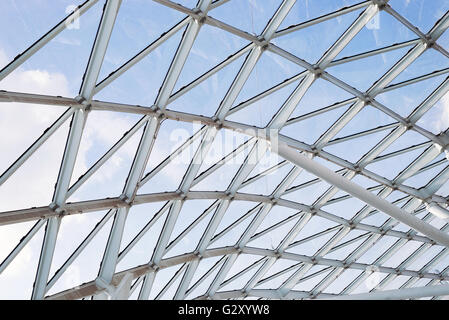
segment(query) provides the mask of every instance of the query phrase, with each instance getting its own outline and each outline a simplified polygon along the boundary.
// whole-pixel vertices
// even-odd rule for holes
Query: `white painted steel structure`
[[[186,15],[182,20],[108,76],[99,81],[100,71],[122,0],[106,0],[103,12],[78,96],[73,98],[0,90],[0,101],[50,105],[67,109],[0,177],[0,187],[66,122],[71,122],[52,202],[49,206],[0,212],[0,226],[30,221],[37,222],[0,264],[1,274],[43,226],[45,231],[31,299],[126,299],[138,288],[138,299],[159,298],[174,287],[173,299],[185,299],[209,277],[213,276],[202,293],[193,298],[208,299],[260,298],[265,299],[410,299],[429,297],[436,299],[449,295],[449,264],[442,270],[431,269],[447,256],[449,245],[448,225],[438,228],[431,223],[435,219],[449,219],[448,198],[437,193],[449,178],[447,158],[437,158],[449,150],[449,137],[444,131],[437,136],[417,123],[449,90],[449,77],[440,83],[424,101],[417,101],[415,110],[405,118],[376,99],[378,95],[447,74],[446,68],[395,84],[391,83],[427,50],[434,50],[448,58],[449,54],[437,41],[449,27],[449,12],[445,13],[427,34],[415,27],[385,0],[365,1],[283,29],[279,28],[297,0],[283,0],[260,35],[252,35],[213,17],[215,9],[224,4],[233,5],[227,0],[200,0],[193,10],[169,0],[153,0],[161,5]],[[95,100],[94,96],[178,32],[184,32],[153,106],[144,106]],[[163,193],[141,194],[138,190],[174,159],[169,157],[148,173],[146,168],[161,125],[166,119],[189,123],[200,123],[204,126],[174,152],[174,157],[198,141],[198,146],[177,190],[167,190]],[[141,115],[141,119],[74,183],[70,184],[86,121],[90,111],[112,111],[127,114]],[[173,92],[198,35],[205,24],[243,38],[248,44],[187,85]],[[69,203],[67,199],[113,156],[141,128],[142,135],[121,196]],[[314,65],[277,45],[273,40],[358,10],[362,12]],[[241,57],[246,57],[213,117],[170,110],[168,105]],[[416,39],[340,59],[335,59],[381,9],[416,34]],[[403,48],[410,50],[379,79],[372,79],[372,86],[364,93],[329,73],[328,68]],[[97,278],[62,292],[49,295],[49,291],[105,225],[113,219]],[[304,71],[237,105],[236,100],[263,54],[267,51],[300,66]],[[107,209],[106,214],[56,272],[50,273],[61,222],[66,215],[83,214]],[[229,120],[229,116],[291,84],[297,85],[285,101],[280,101],[277,111],[265,128]],[[318,78],[347,91],[352,98],[298,117],[291,117],[299,103]],[[280,133],[281,129],[339,108],[346,108],[342,115],[323,132],[312,145]],[[88,11],[98,0],[88,0],[0,71],[0,82],[60,33],[73,18]],[[151,234],[158,239],[149,262],[117,273],[117,265],[147,233],[153,233],[153,224],[165,214],[166,218],[160,234]],[[205,156],[221,129],[248,135],[250,139],[204,172],[200,171]],[[222,191],[195,191],[191,189],[246,148],[249,152],[227,189]],[[355,164],[334,154],[323,148],[374,134],[380,132],[389,132]],[[394,119],[394,123],[339,138],[334,138],[360,111],[371,106]],[[162,207],[137,235],[121,250],[129,211],[134,205],[161,202]],[[424,151],[392,180],[367,169],[369,165],[420,149]],[[173,240],[173,231],[185,203],[193,199],[214,200],[213,204]],[[290,164],[291,168],[272,193],[267,195],[244,193],[239,190]],[[172,258],[165,255],[206,217],[211,217],[194,250]],[[283,197],[324,181],[331,185],[311,206]],[[326,211],[326,206],[352,198],[360,200],[365,204],[351,219]],[[232,201],[245,201],[254,205],[246,215],[218,233],[218,226],[226,219]],[[250,242],[290,224],[289,229],[275,249],[252,247]],[[425,142],[386,154],[385,150],[409,130],[425,138]],[[297,236],[315,216],[333,222],[336,226],[299,240]],[[250,176],[268,149],[285,159],[264,172]],[[274,207],[295,210],[294,214],[261,231],[260,227]],[[210,246],[227,233],[236,231],[245,218],[250,220],[233,246],[217,247]],[[379,250],[372,263],[362,263],[357,260],[386,236],[395,241],[385,250]],[[293,253],[291,249],[311,242],[325,235],[333,235],[312,255]],[[408,179],[435,168],[441,168],[428,184],[419,189],[407,185]],[[418,248],[401,260],[397,267],[386,266],[385,262],[411,241],[419,244]],[[258,257],[256,261],[230,277],[229,272],[243,254]],[[350,295],[376,271],[383,276],[374,287],[359,294]],[[166,283],[162,290],[155,289],[154,283],[159,281],[159,271],[176,267],[176,272]],[[337,293],[326,292],[327,288],[341,280],[348,270],[354,274]],[[381,212],[390,217],[379,227],[362,220]],[[203,260],[221,258],[200,277],[194,281]],[[325,256],[342,248],[353,248],[345,259],[333,259]],[[293,182],[306,171],[317,177],[297,185]],[[408,277],[397,289],[383,290],[398,277]],[[367,189],[356,183],[356,176],[368,179],[376,185]],[[300,284],[313,279],[318,280],[310,290],[298,290]],[[282,278],[278,287],[267,289],[260,286]],[[410,268],[411,263],[424,258],[421,269]],[[323,164],[319,159],[340,167],[336,172]],[[397,191],[404,196],[393,201],[387,198]],[[238,284],[239,290],[223,290],[230,283]],[[354,229],[362,232],[358,237],[347,238]],[[284,268],[272,269],[280,261],[288,262]],[[439,248],[433,256],[426,255],[432,248]],[[398,230],[399,223],[408,227],[408,231]],[[345,194],[336,197],[339,189]],[[428,283],[417,285],[424,278]]]

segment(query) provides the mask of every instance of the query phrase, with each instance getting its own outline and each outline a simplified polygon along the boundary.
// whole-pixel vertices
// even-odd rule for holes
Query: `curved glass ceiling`
[[[443,299],[449,297],[449,198],[449,94],[449,2],[442,0],[343,0],[333,1],[285,0],[177,0],[163,0],[7,1],[0,2],[0,28],[0,41],[0,299]]]

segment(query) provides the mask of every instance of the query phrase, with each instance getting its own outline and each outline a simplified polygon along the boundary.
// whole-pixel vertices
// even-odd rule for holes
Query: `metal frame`
[[[159,4],[186,15],[182,20],[101,81],[98,77],[122,0],[106,0],[102,16],[78,96],[74,98],[4,91],[0,91],[0,102],[17,102],[66,108],[65,112],[0,176],[0,187],[71,117],[71,123],[52,202],[49,206],[0,212],[0,225],[37,221],[0,265],[0,275],[42,227],[46,226],[31,299],[126,299],[140,287],[138,299],[161,298],[180,279],[172,298],[225,299],[253,297],[275,299],[411,299],[425,297],[440,298],[449,294],[448,286],[440,283],[449,279],[449,265],[439,273],[428,271],[446,257],[449,245],[448,224],[439,229],[431,223],[437,219],[449,219],[448,198],[437,193],[449,178],[449,165],[438,156],[448,152],[449,137],[445,132],[435,135],[417,123],[449,90],[449,76],[408,116],[403,117],[375,99],[380,94],[449,73],[447,68],[394,84],[393,80],[427,50],[434,50],[449,59],[449,54],[437,41],[449,26],[449,11],[444,15],[426,35],[383,0],[365,1],[283,29],[278,29],[297,0],[283,0],[259,37],[212,17],[214,10],[230,0],[200,0],[193,10],[168,0],[153,0]],[[142,106],[94,100],[95,95],[181,30],[183,34],[153,106]],[[86,120],[90,111],[110,111],[142,115],[141,119],[71,186],[70,182]],[[179,90],[172,92],[203,24],[229,32],[249,43]],[[118,197],[70,203],[66,200],[113,156],[139,129],[143,130],[122,194]],[[271,40],[358,10],[362,12],[314,65],[274,44]],[[169,110],[168,105],[244,55],[245,60],[212,117]],[[338,59],[338,55],[381,9],[416,34],[416,39]],[[46,294],[112,217],[113,221],[97,278],[79,286],[50,296]],[[411,49],[364,93],[327,72],[328,68],[403,48]],[[102,210],[109,210],[60,268],[49,278],[61,220],[67,215],[82,214]],[[236,105],[236,99],[265,51],[291,61],[305,70]],[[175,120],[190,123],[200,123],[204,126],[150,172],[145,170],[163,120]],[[229,116],[293,83],[295,87],[264,129],[228,120]],[[142,194],[138,191],[177,156],[197,141],[199,144],[177,190],[160,193]],[[290,116],[318,77],[348,92],[351,98],[297,117]],[[312,145],[279,133],[285,127],[339,108],[345,108],[343,114]],[[149,263],[116,273],[117,265],[165,214],[163,225]],[[0,82],[64,29],[67,23],[88,10],[98,1],[88,0],[0,71]],[[206,170],[200,171],[206,155],[221,129],[245,134],[249,139]],[[222,191],[191,191],[195,186],[246,149],[247,155],[228,187]],[[323,148],[379,133],[387,134],[355,164],[329,152]],[[125,247],[120,250],[128,214],[133,205],[154,202],[165,203]],[[392,123],[339,138],[334,138],[363,108],[374,108],[394,119]],[[368,165],[415,151],[422,150],[394,179],[388,179],[368,169]],[[193,199],[214,200],[212,204],[173,240],[173,232],[185,202]],[[270,195],[245,194],[241,189],[286,166],[291,168]],[[167,258],[167,253],[207,217],[208,223],[193,252]],[[325,181],[331,186],[310,205],[288,200],[284,196]],[[364,205],[350,220],[328,211],[323,207],[353,198],[363,201]],[[253,202],[254,206],[239,219],[217,232],[233,201]],[[384,237],[392,237],[397,240],[370,265],[356,261]],[[290,229],[273,250],[251,247],[251,242],[277,231],[290,224]],[[425,142],[388,153],[382,153],[410,129],[424,138]],[[314,217],[323,218],[337,225],[297,241],[300,233]],[[275,206],[293,209],[296,213],[262,230],[260,226]],[[395,268],[383,265],[411,240],[421,245]],[[312,256],[296,254],[290,250],[326,235],[332,236]],[[269,149],[286,159],[252,177],[253,170]],[[352,294],[370,275],[369,266],[386,275],[369,293]],[[250,221],[233,247],[210,248],[214,243],[231,232],[236,232],[243,221]],[[360,272],[336,295],[324,292],[347,270]],[[408,186],[406,180],[438,167],[439,173],[421,189]],[[153,288],[161,269],[176,267],[176,272],[157,293]],[[408,268],[436,246],[440,249],[418,272]],[[229,275],[242,256],[258,256],[258,260],[237,273]],[[222,257],[193,283],[202,260],[214,257]],[[377,214],[385,214],[390,217],[379,227],[363,221]],[[383,291],[400,274],[409,277],[399,289]],[[344,259],[328,259],[326,255],[355,245]],[[367,189],[350,180],[362,175],[376,184]],[[295,186],[295,181],[305,170],[318,177]],[[295,290],[304,282],[318,277],[318,282],[310,291]],[[298,262],[275,272],[271,272],[278,260]],[[213,274],[206,290],[195,297],[191,294]],[[319,163],[318,157],[342,168],[335,171]],[[261,289],[262,285],[274,280],[279,282],[275,289]],[[229,283],[241,283],[240,290],[224,290]],[[422,278],[430,280],[426,287],[412,288]],[[410,228],[407,232],[394,230],[400,223]],[[348,237],[353,230],[364,232],[356,237]],[[395,200],[389,200],[395,192],[402,195]],[[313,272],[314,266],[324,266],[322,270]],[[348,194],[335,197],[340,189]],[[250,275],[249,280],[241,281],[243,275]],[[421,219],[417,215],[427,212]]]

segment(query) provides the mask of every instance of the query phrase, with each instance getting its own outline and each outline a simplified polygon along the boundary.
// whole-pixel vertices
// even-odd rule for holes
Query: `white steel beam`
[[[389,139],[382,141],[379,145],[379,146],[383,146],[384,149],[401,135],[406,131],[404,130],[400,130],[402,131],[395,131],[399,134],[395,136],[394,135],[390,135],[390,137],[394,139],[387,140]],[[294,284],[310,267],[309,265],[309,268],[301,268],[304,270],[298,270],[298,273],[295,278],[295,276],[293,276],[292,280],[289,284],[290,286]],[[378,148],[374,148],[370,151],[369,155],[372,161],[376,155],[377,155],[381,152]],[[345,228],[337,233],[336,238],[338,238],[343,236],[348,233],[350,229]],[[431,103],[436,103],[437,100],[430,98],[435,94],[441,93],[441,91],[437,90],[425,101],[429,101]],[[327,279],[329,279],[330,280],[326,283],[329,284],[338,274],[337,272],[333,272]],[[332,239],[331,239],[323,249],[325,253],[327,249],[324,249],[326,246],[328,249],[332,248],[328,244],[332,244]],[[362,164],[365,160],[367,164],[368,163],[366,155],[363,160],[363,161],[359,161],[359,165],[363,165]],[[428,103],[424,103],[416,110],[419,110]],[[417,165],[417,169],[420,169],[425,163],[418,166]],[[405,170],[404,173],[409,171],[410,170]],[[410,172],[410,175],[413,175],[413,172]],[[323,284],[324,286],[324,281],[319,285]],[[390,193],[383,195],[386,196]],[[403,180],[397,180],[398,182]],[[343,270],[340,270],[340,274],[341,272]],[[428,160],[429,161],[432,159]],[[370,246],[366,247],[367,248]]]
[[[74,114],[71,125],[61,167],[60,169],[51,207],[57,210],[64,205],[66,198],[66,193],[68,189],[74,166],[86,118],[86,112],[82,110],[77,110]],[[46,287],[56,243],[60,222],[60,217],[52,217],[48,219],[42,247],[32,295],[32,299],[42,299],[45,294]]]
[[[224,255],[228,259],[234,259],[238,256],[238,252],[245,254],[257,255],[263,257],[279,257],[283,259],[311,264],[321,265],[329,267],[344,267],[356,270],[365,270],[370,265],[356,262],[348,264],[338,260],[319,258],[285,252],[280,255],[277,251],[273,250],[250,247],[246,247],[241,250],[231,247],[223,247],[219,248],[209,249],[204,252],[203,258],[210,258]],[[96,285],[95,280],[82,285],[45,298],[49,300],[81,298],[83,296],[93,295],[105,290],[105,287],[100,288]],[[113,283],[120,283],[120,281],[126,274],[131,274],[134,279],[146,274],[150,275],[155,273],[153,267],[145,264],[115,274]],[[159,270],[173,266],[185,264],[187,262],[201,259],[194,253],[187,253],[182,255],[161,260],[161,262]],[[440,280],[447,280],[448,276],[442,277],[438,274],[434,273],[421,273],[411,270],[403,270],[403,275],[413,277]],[[395,268],[379,266],[379,272],[396,274]],[[222,280],[215,278],[212,284],[216,292]],[[233,264],[222,264],[222,268],[227,268]]]
[[[270,122],[268,126],[271,129],[281,129],[285,124],[292,113],[306,92],[317,78],[321,75],[323,71],[335,57],[364,26],[378,11],[377,6],[373,5],[365,10],[359,17],[334,44],[323,56],[318,63],[316,68],[305,77],[276,114]],[[263,209],[261,209],[255,219],[253,220],[243,236],[239,241],[239,246],[244,246],[256,230],[259,225],[271,209],[272,205],[264,205]],[[272,45],[268,48],[273,48],[275,53],[284,52],[283,50]],[[301,229],[295,229],[297,233]],[[261,272],[259,276],[263,276],[263,272]],[[285,189],[289,186],[288,185],[284,185]],[[307,68],[309,65],[302,65]]]
[[[154,143],[155,137],[159,128],[159,120],[155,118],[151,118],[147,123],[145,128],[135,157],[122,194],[122,198],[126,201],[132,201],[135,196],[137,189],[137,185],[144,173],[145,168]],[[107,283],[110,283],[116,267],[118,257],[124,229],[129,207],[120,207],[115,216],[114,221],[106,247],[103,259],[101,265],[98,277]],[[105,296],[99,296],[100,300]]]
[[[210,270],[220,269],[205,295],[199,298],[232,298],[252,296],[266,298],[298,298],[333,297],[322,293],[345,269],[363,270],[368,266],[354,262],[386,234],[398,239],[372,263],[387,275],[373,290],[368,297],[383,296],[382,289],[399,275],[411,276],[401,289],[390,291],[393,297],[417,294],[405,288],[421,277],[432,279],[431,285],[443,279],[447,268],[440,274],[426,274],[428,268],[442,259],[447,251],[443,249],[418,272],[405,269],[437,243],[449,248],[448,225],[439,230],[430,225],[433,215],[449,218],[448,199],[435,194],[449,178],[449,165],[445,168],[423,188],[413,188],[404,184],[409,178],[443,164],[446,159],[434,161],[447,147],[449,140],[446,132],[436,135],[416,124],[419,119],[449,91],[449,77],[406,118],[375,100],[376,95],[445,74],[449,69],[444,69],[391,85],[392,81],[426,50],[432,48],[449,58],[449,53],[435,42],[449,26],[449,11],[442,17],[428,34],[424,34],[384,1],[366,1],[281,30],[276,31],[295,1],[284,0],[262,34],[257,37],[207,15],[207,11],[228,1],[218,0],[211,4],[209,0],[199,1],[197,9],[190,9],[169,0],[154,0],[188,16],[98,84],[97,79],[121,0],[108,0],[106,4],[78,98],[76,99],[0,91],[0,101],[44,104],[70,107],[0,178],[0,185],[10,177],[57,129],[69,116],[73,117],[53,199],[51,206],[0,213],[0,224],[40,219],[0,266],[0,273],[30,240],[43,223],[47,222],[32,298],[41,299],[113,214],[117,211],[97,280],[54,296],[63,297],[127,298],[143,280],[138,299],[148,299],[159,268],[183,264],[155,298],[163,296],[179,276],[184,273],[174,298],[184,298],[203,280],[204,276],[190,288],[190,283],[202,258],[220,255],[224,258]],[[92,100],[92,96],[185,26],[188,25],[152,108]],[[203,138],[177,192],[141,195],[136,196],[137,190],[169,163],[167,159],[144,177],[144,172],[160,123],[164,118],[206,125],[173,153],[180,153],[199,136]],[[88,110],[107,110],[144,115],[140,121],[73,185],[69,185]],[[118,197],[73,203],[64,202],[75,191],[140,128],[146,125],[122,195]],[[252,42],[173,94],[173,90],[203,22]],[[329,48],[315,66],[270,43],[271,39],[365,7],[366,9],[335,43]],[[252,136],[252,150],[225,192],[189,191],[192,187],[223,165],[231,157],[243,150],[244,144],[198,176],[199,169],[218,131],[222,127]],[[215,114],[213,118],[168,110],[167,105],[248,51],[246,59]],[[354,103],[312,146],[279,134],[280,146],[274,146],[274,151],[287,159],[250,179],[246,179],[268,147],[268,141],[275,142],[269,134],[270,129],[279,130],[285,126],[350,104]],[[379,10],[384,9],[417,35],[417,39],[335,60],[339,53]],[[325,68],[414,45],[412,49],[364,93],[326,72]],[[64,215],[89,212],[102,209],[111,209],[85,239],[47,284],[48,277],[61,219]],[[306,70],[233,107],[235,101],[265,48],[297,64]],[[296,81],[300,81],[297,87],[274,116],[268,127],[263,129],[226,120],[228,116]],[[348,92],[355,97],[310,113],[288,120],[305,93],[319,76]],[[338,224],[335,234],[311,257],[292,254],[284,251],[297,244],[294,239],[314,214]],[[149,264],[115,274],[116,265],[143,236],[166,209],[170,210]],[[355,164],[322,150],[327,146],[388,129],[393,130]],[[123,251],[119,250],[128,211],[133,204],[167,201],[164,207],[148,222]],[[333,138],[368,103],[394,119],[396,123],[337,139]],[[270,196],[239,193],[239,189],[256,181],[265,174],[287,165],[290,160],[295,166]],[[207,209],[174,240],[169,241],[183,204],[187,199],[215,199],[214,204]],[[420,149],[427,148],[392,180],[364,168],[369,164]],[[215,211],[194,252],[167,259],[163,255],[213,210]],[[265,280],[263,276],[279,258],[298,261],[295,272],[276,290],[252,289]],[[293,220],[297,221],[275,251],[247,247],[248,242]],[[283,195],[316,183],[323,180],[332,184],[311,206],[279,198]],[[239,219],[214,237],[215,232],[233,199],[259,203]],[[352,219],[348,220],[319,208],[351,198],[351,196],[368,203]],[[254,213],[254,217],[234,248],[206,249],[213,243]],[[342,261],[322,258],[327,254],[355,242],[357,238],[341,243],[352,229],[364,230],[363,242]],[[255,231],[275,204],[297,210],[297,213],[254,235]],[[61,31],[61,23],[0,72],[0,80]],[[408,130],[413,130],[430,141],[382,155],[383,151]],[[320,273],[303,276],[315,264],[326,266],[329,273],[309,292],[291,290],[297,284]],[[254,254],[264,257],[241,273],[222,282],[240,254]],[[421,241],[421,245],[394,269],[381,266],[411,240]],[[254,273],[240,291],[218,292],[223,286],[250,271]],[[380,211],[392,216],[380,227],[363,224],[362,220]],[[288,189],[303,167],[319,177]],[[298,151],[327,160],[344,168],[336,173],[306,157]],[[360,174],[380,184],[367,190],[349,181]],[[369,275],[363,272],[339,294],[350,293]],[[87,1],[64,21],[88,9],[96,1]],[[384,200],[396,190],[405,194],[391,203]],[[393,230],[401,221],[412,228],[407,232]],[[431,212],[421,220],[415,216],[427,210]],[[339,189],[350,194],[336,197]],[[309,241],[319,234],[303,239]]]
[[[87,103],[91,100],[96,80],[98,76],[114,24],[121,2],[121,0],[108,0],[104,8],[103,15],[97,33],[96,37],[80,91],[80,100]],[[64,206],[67,197],[67,193],[72,175],[84,127],[87,117],[87,111],[79,109],[74,113],[64,154],[53,198],[53,203],[56,210]],[[60,217],[54,217],[49,219],[47,224],[33,290],[32,299],[41,299],[44,297],[53,256],[60,224]]]
[[[295,151],[282,142],[278,147],[279,155],[290,161],[296,165],[303,168],[318,177],[344,191],[363,201],[373,207],[391,216],[397,220],[426,235],[428,237],[445,246],[449,246],[449,235],[426,223],[405,211],[378,197],[349,180],[335,173],[326,167],[306,157]]]
[[[200,19],[195,19],[190,22],[173,59],[171,64],[155,102],[156,109],[164,110],[168,102],[186,60],[203,23]],[[182,200],[175,200],[171,205],[165,223],[158,240],[151,259],[151,263],[158,264],[164,253],[167,244],[171,235],[172,230],[182,206]],[[213,128],[204,134],[204,138],[207,142],[203,147],[198,149],[191,163],[179,189],[182,194],[187,191],[201,165],[203,159],[215,136],[216,132]],[[200,0],[197,7],[201,15],[205,15],[207,13],[211,0]],[[148,283],[145,287],[143,286],[139,295],[139,299],[147,299],[151,289],[150,284],[153,282],[147,281],[146,276],[144,284]],[[141,176],[136,181],[136,185],[140,181]]]
[[[222,121],[229,112],[231,108],[264,50],[264,47],[258,46],[251,50],[237,76],[234,80],[221,104],[215,116],[218,121]],[[266,141],[259,140],[254,145],[246,159],[239,169],[227,191],[231,198],[232,198],[240,186],[244,181],[267,151],[268,145]],[[197,247],[197,251],[202,254],[209,244],[211,239],[229,206],[231,201],[226,199],[221,201],[209,223]],[[293,6],[296,0],[284,0],[266,26],[260,37],[261,41],[270,41],[274,34]],[[183,298],[190,284],[191,280],[198,265],[190,265],[178,288],[175,298]],[[236,258],[229,258],[219,272],[216,278],[221,278],[226,275],[229,267],[228,264],[233,262]],[[217,281],[210,287],[214,288],[221,283]]]

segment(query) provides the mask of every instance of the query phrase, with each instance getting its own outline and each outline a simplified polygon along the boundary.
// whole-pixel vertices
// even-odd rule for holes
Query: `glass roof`
[[[0,27],[7,31],[0,35],[0,299],[428,299],[449,298],[449,164],[449,32],[449,2],[442,0],[322,0],[177,0],[163,0],[7,1],[0,2]]]

